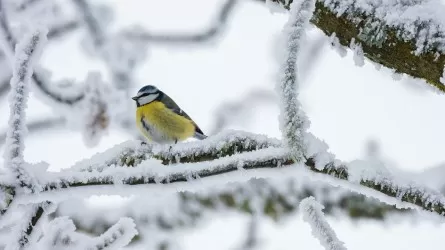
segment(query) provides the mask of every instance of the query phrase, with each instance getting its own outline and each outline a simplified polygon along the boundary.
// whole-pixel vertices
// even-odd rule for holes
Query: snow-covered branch
[[[28,131],[28,134],[39,132],[43,130],[53,129],[56,128],[61,127],[64,123],[64,119],[59,117],[52,117],[48,118],[44,118],[33,121],[31,121],[25,125]],[[0,134],[0,144],[2,144],[6,138],[6,132],[2,134]]]
[[[30,238],[35,226],[37,225],[37,223],[44,214],[45,209],[50,203],[44,202],[40,204],[33,204],[25,205],[20,209],[15,208],[19,211],[17,212],[22,212],[21,219],[13,226],[12,231],[12,237],[9,242],[5,242],[6,250],[13,250],[24,249],[24,247],[30,243]]]
[[[312,233],[320,242],[323,247],[327,250],[346,250],[343,242],[338,239],[334,231],[330,226],[326,220],[322,211],[324,207],[316,201],[314,197],[308,197],[301,201],[300,205],[300,209],[303,214],[303,220],[309,223],[312,229]]]
[[[33,63],[37,60],[40,55],[43,44],[46,42],[47,30],[37,30],[30,35],[26,37],[16,46],[15,55],[15,61],[13,71],[13,76],[11,79],[11,91],[9,96],[10,104],[10,109],[9,126],[6,138],[4,158],[6,167],[10,169],[14,173],[21,186],[34,189],[36,184],[34,179],[31,177],[26,169],[23,155],[24,147],[24,137],[26,132],[25,119],[25,111],[29,94],[30,79],[33,72]]]
[[[110,248],[117,249],[126,246],[138,233],[136,229],[135,230],[135,225],[132,219],[128,218],[121,218],[117,223],[110,228],[104,233],[95,239],[93,245],[87,249],[97,249],[97,250]]]
[[[66,105],[72,105],[78,102],[83,99],[83,91],[76,94],[70,93],[69,97],[63,93],[54,90],[57,90],[53,86],[40,73],[34,72],[32,75],[32,79],[35,84],[35,90],[42,93],[42,95],[54,102]],[[11,30],[10,25],[7,18],[6,11],[0,3],[0,32],[1,38],[3,45],[3,51],[6,53],[7,57],[13,58],[13,53],[15,46],[17,42],[15,37]]]
[[[119,249],[129,244],[130,242],[138,233],[135,227],[133,220],[129,218],[122,218],[101,235],[93,238],[75,232],[76,228],[72,220],[67,217],[57,217],[47,225],[44,231],[44,235],[40,241],[36,245],[38,249],[46,250],[49,249],[87,249],[91,250],[108,249]]]
[[[98,208],[82,200],[68,200],[60,204],[53,216],[69,216],[74,222],[78,229],[93,234],[99,234],[103,232],[117,220],[122,217],[131,217],[140,228],[151,227],[155,224],[162,230],[172,230],[194,226],[208,212],[220,211],[224,209],[234,210],[245,213],[251,213],[255,210],[277,221],[284,221],[291,215],[299,211],[299,202],[307,196],[314,196],[326,207],[325,213],[334,216],[344,215],[349,216],[353,219],[368,218],[379,220],[387,218],[391,213],[406,212],[410,210],[399,210],[394,207],[381,203],[374,199],[352,193],[342,188],[331,186],[322,182],[315,182],[306,178],[288,178],[275,180],[259,178],[254,178],[244,182],[235,182],[219,187],[208,187],[200,191],[172,193],[163,192],[161,196],[151,195],[149,200],[142,195],[136,195],[132,197],[121,206],[106,208]],[[141,230],[141,237],[144,237],[144,230]],[[88,214],[84,214],[83,210],[89,210]],[[407,213],[410,217],[414,213]],[[79,207],[85,208],[80,211]],[[164,204],[169,204],[167,208]]]
[[[297,71],[297,58],[299,54],[301,41],[303,37],[307,26],[315,8],[315,0],[304,0],[302,1],[295,1],[292,6],[288,21],[285,26],[286,43],[284,47],[285,51],[285,56],[282,61],[281,78],[277,85],[278,92],[280,95],[281,106],[280,119],[280,126],[282,133],[283,140],[289,149],[293,159],[298,162],[303,160],[306,153],[306,147],[304,138],[309,122],[304,113],[301,109],[301,105],[298,99],[298,89],[299,81]]]
[[[105,153],[105,161],[111,165],[98,164],[88,165],[86,161],[71,170],[58,173],[47,173],[42,180],[45,191],[63,188],[94,185],[111,185],[118,184],[122,185],[165,184],[189,181],[198,178],[204,178],[232,172],[270,168],[293,169],[303,165],[293,163],[285,149],[274,147],[269,147],[253,151],[234,154],[228,157],[224,157],[216,151],[205,158],[195,158],[195,162],[175,164],[175,167],[164,167],[170,160],[161,157],[162,153],[157,156],[153,156],[153,150],[144,155],[137,147],[132,148],[127,144],[125,150],[114,149],[115,156],[111,157],[112,151]],[[434,212],[440,215],[445,215],[445,198],[437,192],[408,181],[400,180],[389,175],[383,175],[377,172],[360,172],[355,169],[356,165],[337,165],[337,163],[329,163],[322,168],[316,167],[314,157],[309,155],[308,160],[304,163],[308,169],[316,173],[329,176],[328,180],[348,180],[353,183],[348,187],[353,191],[377,198],[381,200],[382,197],[373,192],[366,191],[362,188],[358,188],[357,184],[375,190],[388,197],[390,201],[382,200],[392,205],[397,202],[405,202],[428,211]],[[209,147],[205,141],[184,143],[177,146],[186,150],[179,155],[184,160],[188,159],[192,160],[196,152],[207,152]],[[125,164],[126,161],[136,165],[130,168],[120,166],[116,163]],[[139,162],[131,155],[139,155]],[[97,161],[101,157],[97,156],[91,162]],[[220,143],[218,148],[224,148],[224,144]],[[174,146],[171,152],[175,152]],[[242,151],[238,148],[237,152]]]
[[[381,2],[352,0],[353,1],[333,0],[319,0],[316,4],[316,10],[311,22],[324,32],[328,36],[335,34],[339,43],[347,49],[353,39],[360,44],[365,57],[370,60],[400,73],[404,73],[413,77],[423,79],[440,90],[445,92],[445,85],[440,80],[445,62],[445,19],[443,13],[445,9],[444,3],[439,0],[413,1],[385,1]],[[268,2],[273,2],[289,10],[293,0],[262,0]]]

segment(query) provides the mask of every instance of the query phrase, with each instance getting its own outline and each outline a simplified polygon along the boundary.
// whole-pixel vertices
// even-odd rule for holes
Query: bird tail
[[[196,132],[195,133],[193,137],[199,140],[202,140],[207,138],[207,136],[202,133]]]

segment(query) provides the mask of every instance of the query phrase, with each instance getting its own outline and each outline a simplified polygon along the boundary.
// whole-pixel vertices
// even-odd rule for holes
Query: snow
[[[339,40],[335,32],[333,32],[330,37],[331,48],[333,48],[341,57],[345,57],[347,54],[347,50],[341,45]]]
[[[360,67],[364,65],[364,56],[362,47],[360,43],[356,43],[354,37],[350,42],[350,47],[353,51],[353,56],[355,65]]]
[[[324,208],[324,206],[317,202],[314,197],[309,197],[304,199],[300,203],[300,210],[302,210],[303,220],[310,224],[312,229],[312,233],[320,242],[326,250],[346,250],[343,242],[338,239],[334,231],[331,227],[326,220],[322,211]]]
[[[380,1],[378,0],[363,1],[322,0],[321,2],[338,16],[345,15],[350,15],[351,17],[364,15],[373,17],[371,21],[370,17],[361,33],[373,34],[374,41],[364,41],[371,44],[384,42],[387,34],[383,25],[396,29],[396,36],[406,41],[414,40],[416,47],[414,51],[417,54],[425,53],[433,49],[441,52],[445,52],[445,41],[444,36],[445,22],[445,18],[442,13],[445,8],[444,2],[440,0],[428,0],[424,1],[410,0],[402,1],[396,0]],[[417,29],[417,24],[421,24],[421,28]]]
[[[92,238],[80,234],[75,232],[76,228],[72,220],[65,216],[63,217],[58,217],[52,220],[44,229],[44,235],[37,244],[37,249],[86,249],[90,250],[97,249],[119,249],[126,246],[134,236],[138,234],[132,219],[128,218],[122,218],[105,232],[98,237]]]
[[[42,48],[46,41],[47,29],[36,29],[35,31],[27,35],[16,45],[15,52],[15,60],[13,70],[13,75],[10,82],[11,86],[11,90],[8,97],[10,109],[9,125],[5,141],[5,147],[4,158],[6,167],[16,173],[18,182],[23,186],[34,189],[36,184],[26,169],[26,165],[23,154],[24,150],[24,139],[27,131],[25,123],[27,103],[29,92],[29,88],[32,72],[33,74],[33,65],[40,55]],[[8,44],[3,44],[4,51],[10,49]]]

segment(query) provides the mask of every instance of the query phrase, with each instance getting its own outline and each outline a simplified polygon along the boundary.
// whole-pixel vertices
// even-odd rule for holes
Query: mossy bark
[[[445,85],[440,82],[443,73],[445,62],[445,54],[439,51],[437,47],[432,46],[428,51],[418,55],[414,52],[416,48],[415,40],[405,40],[395,34],[404,33],[387,25],[381,20],[379,20],[372,16],[361,13],[352,13],[344,14],[339,16],[321,2],[322,1],[316,1],[316,9],[312,18],[311,22],[321,30],[328,36],[331,36],[334,32],[341,45],[349,47],[352,39],[356,43],[360,43],[365,57],[376,63],[391,69],[398,73],[404,73],[410,76],[423,79],[429,84],[435,87],[445,93]],[[292,0],[271,0],[278,3],[286,9],[289,9]],[[380,24],[373,28],[374,32],[362,32],[365,30],[370,30],[368,26],[371,22]],[[382,34],[383,31],[384,38],[376,33]]]

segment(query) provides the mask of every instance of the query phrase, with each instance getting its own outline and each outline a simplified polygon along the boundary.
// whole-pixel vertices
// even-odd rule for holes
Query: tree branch
[[[58,173],[48,173],[48,177],[42,185],[45,192],[52,190],[83,186],[110,185],[120,184],[127,185],[162,184],[185,182],[197,178],[204,178],[237,171],[242,171],[266,168],[298,168],[285,150],[280,148],[269,147],[254,151],[234,154],[229,157],[223,157],[233,152],[224,147],[222,143],[215,140],[213,145],[218,145],[220,152],[205,141],[178,144],[172,147],[171,152],[177,152],[190,147],[190,151],[181,152],[180,159],[185,162],[195,162],[194,164],[188,163],[176,164],[175,167],[167,168],[161,163],[165,164],[173,161],[178,155],[174,153],[168,154],[168,147],[153,147],[152,152],[144,155],[137,155],[134,159],[131,155],[122,156],[122,162],[133,164],[141,162],[138,166],[130,168],[117,167],[114,162],[110,166],[96,165],[83,172],[76,172],[82,167],[74,167],[72,171],[66,171]],[[357,176],[357,174],[350,176],[350,169],[345,165],[337,166],[332,162],[320,169],[315,166],[314,156],[306,156],[307,160],[304,165],[310,170],[319,174],[330,176],[329,180],[346,180],[374,190],[392,198],[392,202],[400,201],[412,204],[419,208],[445,216],[445,200],[440,193],[417,185],[411,182],[404,182],[397,180],[390,176],[384,176],[368,173]],[[364,191],[351,185],[352,191],[379,198],[376,193]],[[229,140],[231,145],[243,145],[239,140]],[[255,144],[251,143],[247,148],[252,149]],[[237,148],[237,152],[242,152],[244,148]],[[115,148],[117,155],[121,156]],[[205,161],[197,164],[201,160]]]
[[[343,242],[339,240],[335,232],[326,220],[322,211],[324,207],[316,201],[314,197],[308,197],[301,201],[300,208],[303,212],[303,220],[310,224],[312,230],[312,234],[317,238],[322,246],[327,250],[347,250]]]
[[[150,42],[154,42],[166,44],[187,43],[194,43],[192,44],[200,43],[208,41],[213,38],[220,34],[224,29],[227,23],[229,16],[233,10],[238,0],[227,0],[221,7],[214,21],[212,26],[203,31],[199,33],[193,34],[153,34],[148,31],[128,31],[125,33],[128,37],[132,39],[145,41]]]
[[[64,123],[65,119],[58,117],[50,117],[52,118],[47,118],[30,122],[26,125],[28,132],[28,134],[37,132],[51,128],[55,128],[60,126]],[[6,137],[6,132],[2,134],[0,134],[0,144],[2,144]]]
[[[40,90],[46,98],[50,98],[52,101],[63,104],[68,105],[72,105],[82,100],[83,98],[83,93],[78,93],[77,95],[69,97],[65,96],[61,93],[57,93],[44,78],[44,77],[34,71],[32,78],[38,90]],[[1,1],[0,2],[0,32],[5,42],[8,46],[4,48],[4,52],[11,58],[16,44],[17,43],[16,39],[11,31],[7,18],[6,14]]]
[[[42,46],[46,41],[46,37],[47,31],[36,30],[16,46],[13,73],[11,80],[10,105],[10,110],[9,125],[5,141],[6,147],[4,156],[5,160],[5,166],[16,175],[17,180],[21,186],[34,190],[36,185],[34,178],[30,175],[26,169],[26,165],[23,154],[24,148],[24,133],[26,132],[25,119],[25,111],[27,104],[29,93],[29,84],[30,78],[33,72],[33,64],[40,55]]]
[[[361,44],[364,56],[370,60],[393,70],[397,73],[404,73],[416,78],[420,78],[441,91],[445,91],[445,85],[440,80],[443,74],[445,59],[445,30],[442,15],[445,10],[445,6],[440,1],[409,1],[383,2],[379,5],[374,5],[357,0],[349,1],[336,0],[332,1],[318,0],[316,4],[316,9],[311,22],[324,32],[327,36],[336,35],[340,44],[346,47],[350,46],[352,40]],[[277,3],[286,9],[290,8],[292,0],[266,0]],[[389,13],[400,16],[397,20],[391,20],[391,15],[385,15]],[[417,15],[410,15],[412,13]]]

